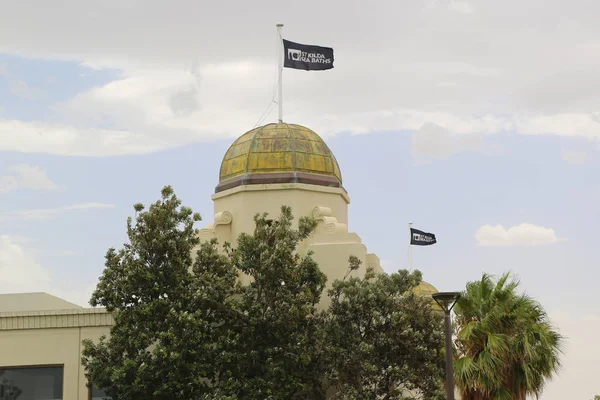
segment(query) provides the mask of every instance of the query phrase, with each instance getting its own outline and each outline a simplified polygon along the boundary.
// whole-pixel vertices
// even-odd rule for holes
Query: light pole
[[[454,389],[452,347],[451,311],[461,294],[458,292],[440,292],[432,295],[437,304],[442,308],[445,314],[445,328],[446,360],[446,384],[447,400],[454,400]]]

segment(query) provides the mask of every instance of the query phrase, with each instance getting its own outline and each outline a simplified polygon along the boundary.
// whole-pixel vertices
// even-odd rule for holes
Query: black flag
[[[436,243],[436,238],[434,234],[421,231],[416,229],[410,228],[411,234],[411,239],[410,244],[413,245],[423,246],[432,245]]]
[[[307,45],[295,43],[284,39],[283,41],[284,47],[284,67],[289,68],[305,70],[327,70],[333,68],[334,56],[332,48],[324,47],[313,45]]]

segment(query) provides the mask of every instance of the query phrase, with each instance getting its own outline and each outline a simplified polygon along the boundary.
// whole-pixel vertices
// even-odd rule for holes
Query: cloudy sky
[[[134,203],[155,201],[163,184],[172,184],[180,198],[210,221],[212,206],[210,196],[217,182],[220,159],[233,139],[256,125],[272,102],[275,79],[276,22],[285,22],[284,36],[291,41],[335,47],[335,70],[315,73],[284,71],[284,120],[305,125],[322,134],[338,158],[351,199],[350,226],[383,261],[388,272],[407,267],[407,223],[438,234],[438,245],[414,249],[414,263],[439,290],[456,290],[485,272],[497,274],[510,270],[518,275],[525,291],[540,300],[567,339],[562,373],[548,386],[542,400],[589,399],[600,392],[597,380],[600,322],[598,233],[600,226],[600,29],[597,2],[590,0],[464,1],[456,0],[358,1],[238,1],[234,2],[106,0],[102,1],[4,1],[0,19],[0,292],[46,291],[84,305],[102,270],[104,251],[125,241],[125,223]],[[276,121],[273,106],[262,122]]]

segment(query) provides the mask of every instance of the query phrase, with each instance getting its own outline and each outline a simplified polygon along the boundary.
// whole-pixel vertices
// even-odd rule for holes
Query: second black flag
[[[424,232],[416,229],[410,228],[411,234],[411,239],[410,244],[413,245],[423,246],[432,245],[437,242],[435,234]]]

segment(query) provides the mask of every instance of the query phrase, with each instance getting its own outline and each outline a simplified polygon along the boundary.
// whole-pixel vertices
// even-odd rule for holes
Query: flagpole
[[[282,113],[283,113],[282,105],[283,97],[282,84],[283,62],[285,54],[283,54],[284,50],[283,44],[283,40],[281,32],[283,25],[280,23],[276,25],[280,42],[278,62],[278,123],[283,123]]]
[[[411,234],[411,230],[413,223],[411,222],[408,223],[409,231],[409,271],[412,271],[412,247],[411,242],[412,238]]]

